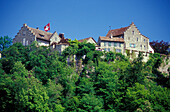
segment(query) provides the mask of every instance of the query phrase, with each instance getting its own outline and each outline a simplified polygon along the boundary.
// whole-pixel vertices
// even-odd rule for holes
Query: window
[[[145,38],[144,41],[145,43]]]
[[[119,43],[119,47],[121,47],[121,43]]]
[[[109,42],[109,46],[111,46],[111,42]]]
[[[116,49],[117,54],[118,53],[121,53],[121,49]]]
[[[104,42],[104,46],[107,46],[107,42]]]
[[[114,43],[114,47],[117,47],[117,43]]]
[[[146,50],[146,46],[144,44],[144,50]]]
[[[117,43],[117,48],[119,45],[119,43]]]
[[[133,48],[137,47],[136,46],[136,44],[134,44],[130,43],[130,47]]]
[[[132,31],[133,36],[134,35],[134,31]]]
[[[28,39],[26,42],[26,45],[28,45]]]
[[[141,49],[142,51],[142,45],[140,45]]]
[[[23,31],[22,35],[25,36],[26,35],[26,31]]]
[[[23,38],[23,44],[25,47],[25,38]]]
[[[137,40],[138,42],[138,38],[137,36]]]
[[[105,49],[104,47],[104,51],[107,51],[106,47]]]
[[[110,52],[110,48],[108,48],[109,53]]]

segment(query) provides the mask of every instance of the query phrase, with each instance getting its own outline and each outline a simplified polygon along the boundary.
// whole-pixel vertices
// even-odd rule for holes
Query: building
[[[58,42],[53,42],[50,46],[50,47],[52,50],[56,50],[59,51],[60,55],[62,52],[63,51],[70,45],[67,38],[66,40],[63,33],[61,34],[59,34],[59,37],[62,39]]]
[[[136,54],[134,55],[135,57],[140,53],[138,52],[143,52],[145,57],[144,56],[144,60],[147,60],[149,52],[150,52],[149,38],[141,34],[140,32],[134,23],[132,22],[129,26],[117,29],[111,30],[108,32],[106,36],[100,36],[98,40],[98,44],[102,50],[106,51],[110,51],[119,52],[125,55],[132,54]]]
[[[153,47],[149,44],[149,53],[154,53],[154,51]]]
[[[97,50],[98,48],[99,47],[97,43],[94,39],[93,37],[87,37],[89,38],[85,38],[77,41],[82,42],[86,41],[88,43],[94,44]]]
[[[48,46],[52,44],[54,42],[58,43],[61,39],[57,33],[56,31],[53,33],[43,31],[38,28],[37,29],[33,28],[30,27],[25,24],[23,24],[23,25],[13,40],[13,43],[19,42],[23,44],[24,46],[29,45],[34,41],[37,41],[38,42],[40,46]]]
[[[90,38],[85,38],[77,41],[81,42],[86,41],[86,42],[91,43],[97,45],[97,42],[92,38],[94,37],[88,37]]]

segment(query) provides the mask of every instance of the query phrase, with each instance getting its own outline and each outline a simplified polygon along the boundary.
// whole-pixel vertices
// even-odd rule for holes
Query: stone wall
[[[61,39],[57,33],[58,32],[54,32],[54,33],[50,39],[50,45],[54,42],[58,43]]]
[[[36,40],[35,37],[27,27],[27,26],[24,25],[21,29],[20,31],[19,29],[19,31],[13,40],[13,43],[19,42],[23,44],[25,47],[25,45],[29,45],[34,41]]]
[[[125,48],[131,50],[135,50],[140,51],[149,52],[149,39],[146,37],[140,34],[139,30],[137,28],[133,23],[127,30],[124,34]]]

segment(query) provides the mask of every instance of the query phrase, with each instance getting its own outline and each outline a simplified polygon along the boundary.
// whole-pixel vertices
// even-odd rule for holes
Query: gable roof
[[[53,33],[43,31],[38,29],[32,28],[28,26],[25,24],[23,25],[31,31],[32,34],[33,32],[33,35],[37,38],[48,41],[50,41],[50,39],[53,35],[55,32]]]
[[[82,42],[86,40],[88,41],[89,39],[93,39],[93,41],[97,44],[95,40],[94,41],[93,37],[90,37],[83,39],[77,41]]]
[[[118,36],[123,35],[126,30],[132,25],[134,25],[137,29],[139,32],[140,32],[136,26],[136,24],[135,26],[133,21],[129,26],[120,28],[118,29],[109,30],[109,31],[106,36],[109,37],[112,35],[113,36]],[[147,38],[149,38],[145,36],[140,33],[141,35]]]
[[[113,36],[118,36],[124,34],[124,32],[130,27],[128,26],[129,27],[118,28],[120,29],[109,30],[109,31],[106,36],[109,37],[112,35]]]
[[[99,39],[105,41],[109,41],[120,42],[124,42],[124,39],[123,38],[113,37],[115,38],[105,37],[100,36]]]

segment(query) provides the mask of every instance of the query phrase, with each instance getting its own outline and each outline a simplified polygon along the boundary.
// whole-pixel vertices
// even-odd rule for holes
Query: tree
[[[106,57],[105,60],[109,63],[111,62],[109,61],[114,61],[115,57],[115,53],[111,51],[110,52],[106,52],[105,57]]]
[[[167,48],[168,49],[170,45],[169,46],[168,42],[163,41],[163,40],[159,42],[157,39],[156,41],[154,41],[150,42],[150,44],[153,48],[156,54],[157,53],[164,54],[168,54]]]
[[[7,36],[2,37],[1,35],[0,40],[0,51],[2,51],[4,49],[9,47],[12,43],[12,38],[11,38]]]

